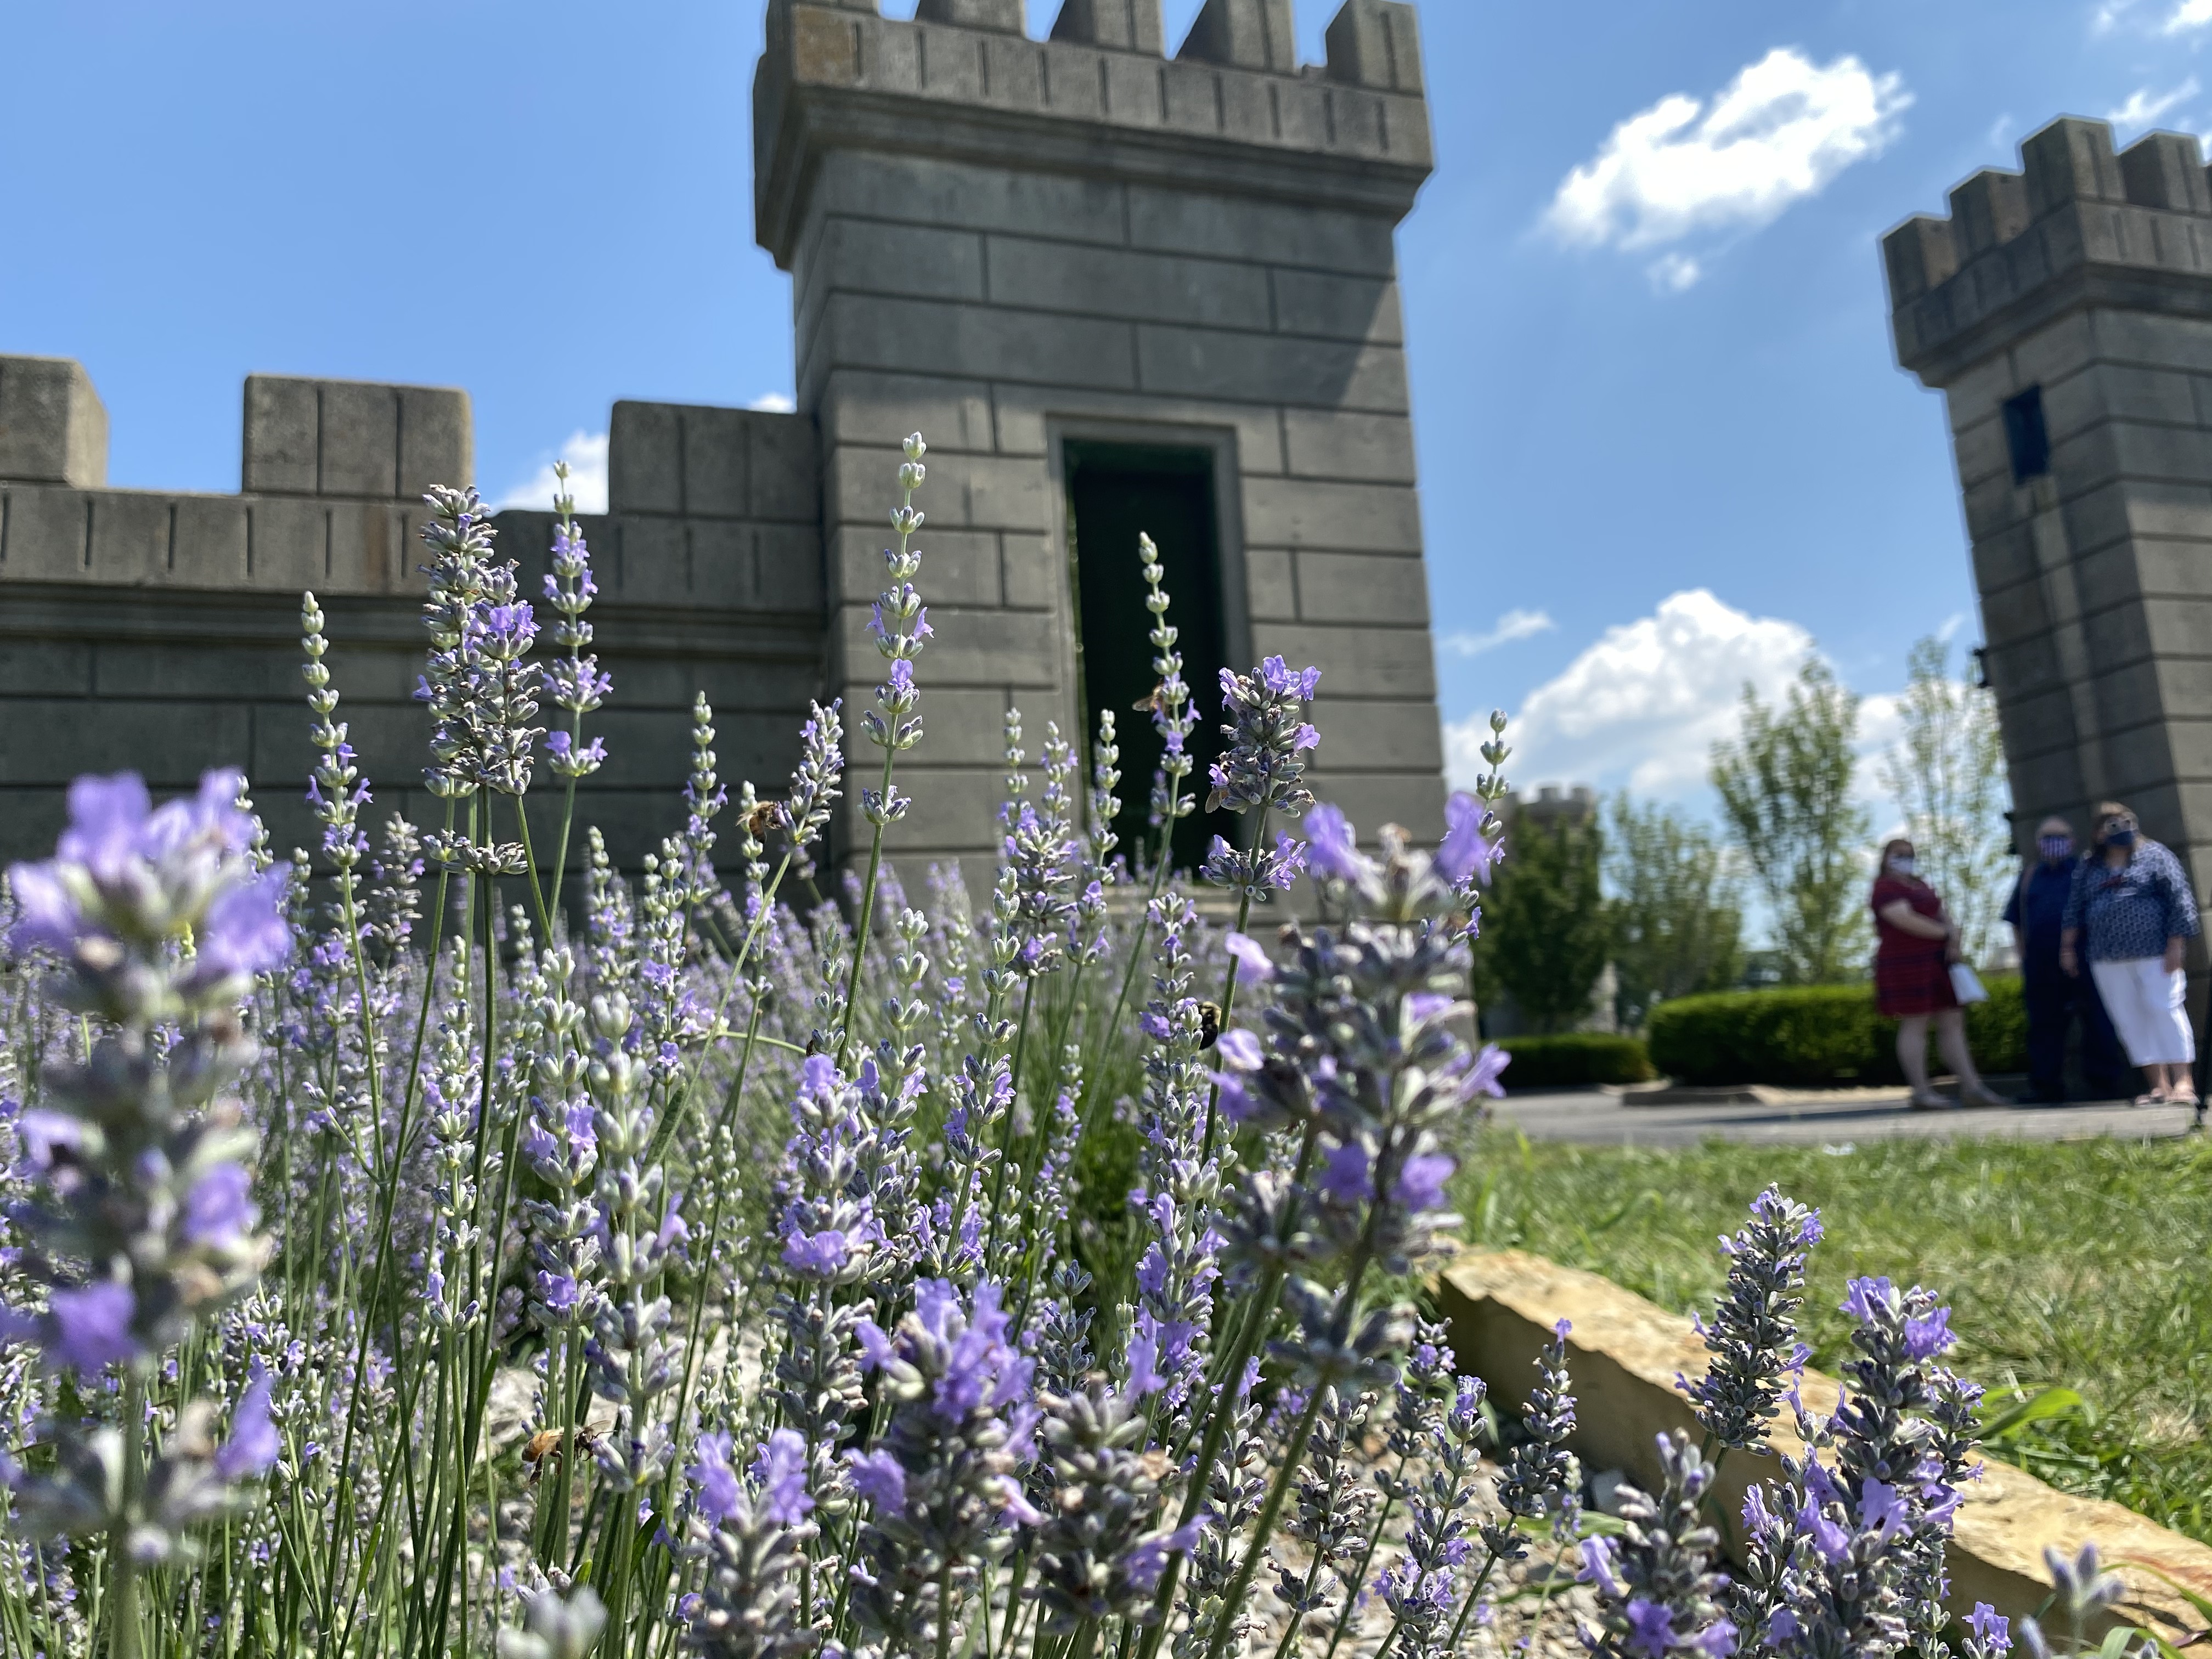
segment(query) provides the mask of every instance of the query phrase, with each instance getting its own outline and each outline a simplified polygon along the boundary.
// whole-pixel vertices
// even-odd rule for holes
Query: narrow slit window
[[[1095,740],[1099,710],[1112,710],[1116,720],[1122,807],[1114,823],[1123,854],[1134,863],[1158,849],[1158,833],[1150,824],[1152,791],[1165,749],[1149,714],[1137,708],[1153,690],[1152,626],[1138,548],[1139,533],[1149,534],[1158,550],[1176,641],[1197,718],[1187,745],[1195,764],[1182,785],[1182,799],[1196,799],[1199,809],[1176,824],[1170,848],[1174,867],[1195,868],[1216,833],[1237,842],[1237,821],[1226,811],[1206,813],[1206,768],[1219,754],[1219,672],[1226,664],[1225,621],[1212,453],[1210,449],[1069,441],[1065,452],[1077,619],[1077,649],[1086,754]]]
[[[2039,386],[2032,386],[2007,401],[2002,410],[2014,482],[2018,485],[2050,472],[2050,447]]]

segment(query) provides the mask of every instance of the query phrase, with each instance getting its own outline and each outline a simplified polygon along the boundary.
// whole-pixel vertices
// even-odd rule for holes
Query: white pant
[[[2090,965],[2097,991],[2132,1065],[2191,1063],[2195,1057],[2193,1035],[2185,1007],[2185,975],[2183,970],[2166,971],[2161,957],[2091,962]]]

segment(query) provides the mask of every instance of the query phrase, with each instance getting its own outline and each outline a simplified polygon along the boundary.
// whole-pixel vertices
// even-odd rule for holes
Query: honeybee
[[[1200,1000],[1198,1004],[1200,1018],[1200,1047],[1202,1051],[1214,1047],[1221,1033],[1222,1012],[1219,1006],[1209,1000]]]
[[[1152,691],[1132,705],[1132,712],[1148,713],[1171,713],[1173,706],[1164,701],[1165,686],[1156,686]]]
[[[557,1459],[562,1451],[562,1431],[557,1429],[543,1429],[532,1435],[524,1446],[521,1456],[533,1483],[538,1479],[549,1457]],[[600,1441],[598,1434],[588,1427],[580,1426],[574,1431],[577,1446],[585,1452],[595,1451]]]
[[[773,801],[763,801],[757,804],[744,816],[742,822],[746,831],[756,838],[762,836],[778,823],[778,804]]]

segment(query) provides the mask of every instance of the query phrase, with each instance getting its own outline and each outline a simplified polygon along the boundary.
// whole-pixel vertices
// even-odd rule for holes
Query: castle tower
[[[2201,891],[2212,878],[2212,193],[2194,137],[2154,132],[2117,155],[2107,124],[2068,118],[2055,121],[2022,143],[2023,172],[1979,172],[1951,192],[1949,218],[1913,217],[1883,239],[1899,363],[1946,395],[1985,633],[1985,673],[1997,696],[2021,842],[2027,848],[2040,817],[2060,811],[2086,831],[2088,807],[2112,796],[2135,805],[2148,833],[2175,848]]]
[[[884,20],[873,0],[772,0],[755,91],[757,237],[793,277],[799,410],[819,422],[830,690],[846,696],[849,732],[884,672],[866,626],[879,589],[901,438],[919,428],[930,443],[921,578],[934,635],[920,665],[927,738],[900,763],[915,810],[888,842],[905,860],[994,851],[1004,710],[1018,706],[1034,759],[1048,719],[1084,752],[1102,708],[1121,724],[1126,833],[1139,832],[1158,744],[1132,702],[1152,684],[1135,537],[1146,530],[1159,544],[1208,756],[1218,716],[1218,670],[1274,654],[1322,665],[1316,789],[1344,805],[1364,836],[1389,819],[1433,834],[1441,813],[1441,750],[1393,235],[1432,164],[1413,8],[1392,0],[1348,0],[1328,29],[1326,66],[1296,64],[1289,0],[1209,0],[1176,58],[1164,57],[1159,0],[1066,0],[1048,40],[1024,38],[1022,0],[922,0],[915,21]],[[1182,857],[1237,825],[1188,820]],[[878,757],[854,734],[855,770],[872,774]],[[865,846],[868,829],[854,811],[845,847]]]

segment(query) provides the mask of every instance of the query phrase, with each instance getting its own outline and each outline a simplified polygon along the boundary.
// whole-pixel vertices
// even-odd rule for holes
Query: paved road
[[[1495,1104],[1498,1122],[1519,1127],[1531,1138],[1610,1145],[1687,1147],[1711,1137],[1758,1143],[1835,1144],[1900,1135],[2018,1135],[2050,1139],[2104,1135],[2148,1138],[2179,1135],[2190,1129],[2194,1115],[2189,1108],[2137,1107],[2118,1102],[2048,1107],[1914,1111],[1905,1108],[1905,1094],[1854,1091],[1826,1095],[1790,1095],[1765,1103],[1627,1105],[1618,1096],[1565,1091],[1511,1095]]]

